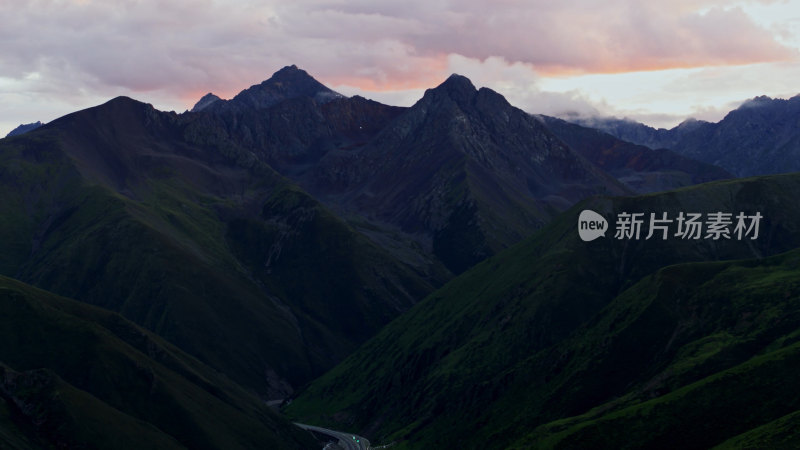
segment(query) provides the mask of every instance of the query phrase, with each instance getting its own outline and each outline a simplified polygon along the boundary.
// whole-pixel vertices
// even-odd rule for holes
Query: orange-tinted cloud
[[[37,82],[30,84],[30,94],[110,96],[137,92],[183,100],[211,90],[224,98],[266,78],[283,65],[296,64],[330,85],[355,85],[367,90],[416,89],[435,85],[453,71],[453,54],[480,61],[496,58],[526,67],[533,83],[537,74],[609,73],[682,67],[720,66],[797,59],[797,50],[782,46],[769,31],[758,27],[744,12],[725,0],[678,0],[667,2],[645,2],[638,0],[502,0],[464,0],[457,2],[426,0],[299,0],[291,3],[274,0],[129,0],[109,1],[33,0],[25,2],[0,2],[0,13],[5,19],[0,31],[0,77],[19,81],[32,73],[40,74]]]

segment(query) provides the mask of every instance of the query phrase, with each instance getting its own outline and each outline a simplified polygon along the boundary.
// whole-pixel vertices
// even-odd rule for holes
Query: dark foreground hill
[[[306,433],[279,417],[260,400],[201,362],[116,314],[55,295],[5,277],[0,277],[0,404],[0,447],[13,449],[70,448],[123,449],[264,449],[309,449],[316,445]]]
[[[797,174],[711,183],[664,193],[630,198],[596,198],[572,208],[531,238],[491,258],[452,281],[386,327],[347,360],[316,381],[288,408],[291,415],[361,432],[374,441],[401,441],[401,448],[704,448],[727,442],[745,442],[759,436],[779,443],[783,432],[797,423],[791,414],[800,409],[800,397],[794,373],[799,364],[800,300],[800,211],[793,196],[800,191],[800,178]],[[713,213],[718,211],[763,215],[758,239],[684,240],[678,237],[646,239],[647,228],[639,239],[614,239],[614,218],[621,212],[666,213],[673,219],[681,212]],[[602,213],[612,224],[605,237],[586,243],[578,238],[577,217],[584,207]]]
[[[216,133],[217,129],[205,116],[168,114],[128,98],[118,98],[98,107],[71,114],[24,135],[0,141],[0,235],[0,272],[59,294],[112,310],[156,333],[249,388],[269,398],[280,398],[333,365],[379,328],[432,289],[431,282],[358,233],[307,194],[256,159],[248,159],[236,143]]]

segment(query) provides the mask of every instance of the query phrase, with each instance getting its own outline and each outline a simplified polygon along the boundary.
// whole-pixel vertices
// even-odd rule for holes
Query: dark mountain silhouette
[[[800,95],[786,100],[761,96],[748,101],[735,110],[727,114],[723,120],[717,123],[704,125],[686,134],[674,147],[676,151],[684,155],[720,166],[739,176],[792,172],[800,170],[800,129],[797,124],[800,119]]]
[[[21,449],[66,448],[130,449],[139,448],[177,449],[182,448],[226,449],[239,448],[309,449],[316,445],[314,440],[269,409],[263,402],[216,371],[160,338],[114,313],[61,297],[4,277],[0,277],[0,336],[5,344],[0,347],[0,438],[3,448]]]
[[[17,448],[66,447],[93,443],[106,448],[131,440],[131,448],[236,448],[291,448],[316,446],[262,406],[263,400],[287,398],[310,385],[290,409],[293,415],[398,441],[411,448],[530,447],[534,441],[619,448],[618,436],[630,436],[630,446],[645,447],[660,439],[676,448],[680,429],[701,444],[776,439],[799,406],[792,390],[779,397],[773,387],[790,384],[796,337],[797,211],[793,196],[799,185],[795,175],[724,181],[727,171],[667,150],[654,151],[594,130],[517,110],[499,94],[454,74],[407,109],[336,93],[293,65],[226,101],[209,93],[185,114],[165,113],[125,96],[61,118],[35,130],[0,141],[0,276],[0,293],[0,335],[8,344],[0,349],[0,441]],[[587,244],[577,239],[576,216],[585,207],[610,217],[621,211],[666,212],[760,211],[764,217],[759,241],[617,241],[609,236]],[[748,386],[761,403],[738,422],[725,419],[713,433],[691,427],[682,417],[717,419],[713,405],[736,411],[738,403],[725,395]],[[774,101],[763,98],[741,111],[740,130],[766,130]],[[716,142],[731,131],[702,135],[708,124],[686,124],[680,142]],[[791,142],[790,123],[775,119],[772,144]],[[693,403],[684,393],[690,391],[703,400]]]
[[[545,116],[538,116],[543,120],[547,127],[573,149],[593,163],[615,177],[636,192],[645,193],[665,190],[733,177],[733,175],[718,167],[685,157],[675,152],[663,148],[653,149],[623,141],[599,130],[570,123],[561,119]]]
[[[668,148],[685,156],[722,167],[737,176],[747,176],[800,171],[800,133],[797,124],[800,119],[800,95],[787,99],[774,99],[761,95],[745,102],[738,108],[728,113],[722,121],[715,123],[690,120],[670,130],[655,129],[630,121],[595,119],[580,122],[586,126],[591,126],[607,132],[621,139],[655,148]]]
[[[619,182],[562,144],[548,129],[489,89],[477,90],[467,78],[456,75],[430,91],[412,108],[392,107],[358,97],[338,97],[299,68],[283,68],[268,81],[244,91],[231,101],[255,109],[258,102],[240,100],[277,84],[286,95],[270,97],[258,114],[246,113],[248,109],[213,106],[206,110],[224,124],[226,134],[257,158],[293,180],[338,213],[353,219],[349,222],[403,260],[430,274],[439,273],[438,260],[457,273],[541,227],[552,216],[580,199],[596,193],[629,193]]]
[[[691,118],[670,129],[651,127],[628,118],[621,119],[614,117],[580,117],[566,119],[569,121],[583,126],[600,130],[625,141],[648,147],[652,149],[673,149],[684,135],[710,123],[708,122]]]
[[[0,176],[3,215],[0,272],[59,294],[115,311],[162,336],[243,385],[268,398],[280,398],[329,368],[382,326],[433,288],[426,280],[354,230],[302,190],[256,159],[243,159],[247,151],[219,133],[208,116],[167,114],[129,98],[117,98],[103,105],[68,115],[24,136],[0,142],[0,166],[13,168]]]
[[[219,100],[213,101],[213,97],[204,96],[195,108],[201,104],[202,100],[206,100],[205,105],[199,108],[210,112],[240,112],[248,110],[255,110],[266,109],[285,100],[303,97],[311,98],[318,103],[324,103],[344,96],[331,90],[316,80],[303,70],[293,65],[282,68],[269,79],[257,85],[252,86],[238,94],[231,100]]]
[[[26,124],[22,124],[18,126],[8,133],[6,137],[10,137],[20,135],[36,129],[44,125],[42,122],[38,121],[37,122]]]
[[[217,96],[212,93],[208,93],[199,100],[193,107],[190,111],[193,112],[197,112],[201,111],[205,109],[215,102],[222,100],[221,98]]]
[[[491,254],[516,242],[545,223],[556,213],[582,198],[598,193],[626,193],[622,185],[563,144],[539,122],[511,105],[500,95],[486,88],[477,90],[467,78],[454,74],[438,87],[427,91],[421,100],[391,122],[363,147],[327,153],[313,173],[314,184],[309,188],[312,192],[338,192],[345,207],[359,212],[377,223],[388,223],[410,234],[425,236],[433,253],[453,271],[459,272]]]

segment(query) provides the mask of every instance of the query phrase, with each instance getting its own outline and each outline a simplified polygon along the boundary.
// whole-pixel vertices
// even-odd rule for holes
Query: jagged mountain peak
[[[8,133],[6,137],[9,137],[21,135],[40,127],[44,125],[41,121],[37,121],[37,122],[25,124],[21,124]]]
[[[343,96],[318,81],[304,70],[300,69],[295,65],[284,67],[276,72],[268,79],[239,93],[233,100],[249,104],[257,109],[269,107],[285,99],[301,97],[310,97],[320,103],[326,102]]]
[[[709,122],[690,117],[691,118],[686,119],[676,126],[674,129],[679,132],[688,132],[696,129],[704,125],[709,123]]]
[[[468,77],[457,74],[452,74],[443,82],[434,88],[427,89],[422,98],[411,108],[418,114],[425,116],[435,113],[442,113],[446,115],[463,114],[475,118],[497,115],[505,117],[509,114],[516,114],[512,105],[500,94],[486,87],[476,88]]]
[[[470,79],[465,76],[459,74],[453,73],[438,87],[444,87],[448,89],[454,88],[475,91],[476,89],[472,83]]]
[[[274,73],[269,80],[276,80],[304,78],[308,78],[313,79],[306,71],[297,67],[296,65],[292,64],[284,67]]]
[[[195,112],[202,110],[218,113],[223,112],[236,112],[255,109],[266,109],[284,101],[290,99],[308,97],[319,103],[326,103],[345,96],[334,91],[318,81],[304,70],[293,65],[283,67],[266,80],[242,91],[230,100],[222,100],[210,93],[203,97],[191,111]],[[198,106],[202,107],[196,110]]]
[[[454,73],[438,86],[434,88],[426,90],[423,100],[427,98],[430,99],[444,97],[448,97],[455,100],[466,99],[471,99],[478,91],[472,83],[467,77]]]
[[[152,106],[152,105],[145,103],[127,96],[117,96],[103,104],[106,105],[145,105]]]
[[[455,102],[461,110],[465,111],[472,110],[492,110],[497,113],[502,110],[506,111],[514,107],[502,95],[487,87],[476,88],[468,77],[453,73],[443,82],[435,88],[426,90],[425,94],[421,100],[421,104],[427,106],[434,104],[441,104],[442,99]]]
[[[774,99],[768,96],[764,95],[760,95],[746,101],[742,103],[739,108],[743,108],[762,105],[771,103]]]
[[[191,110],[191,112],[197,112],[201,111],[217,101],[221,100],[221,98],[210,92],[205,95],[195,104]]]

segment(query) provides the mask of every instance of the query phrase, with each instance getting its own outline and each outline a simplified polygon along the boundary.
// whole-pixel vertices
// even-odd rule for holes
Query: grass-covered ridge
[[[21,448],[27,443],[56,447],[92,444],[97,448],[305,448],[312,444],[304,434],[271,411],[260,400],[208,366],[114,313],[60,297],[5,277],[0,277],[0,338],[5,343],[0,349],[0,396],[2,400],[2,429],[16,440]]]
[[[789,175],[718,182],[664,193],[628,198],[599,198],[579,204],[526,241],[482,263],[452,281],[394,321],[347,360],[313,383],[287,410],[293,417],[359,431],[378,441],[402,441],[405,448],[506,448],[549,422],[584,414],[595,408],[625,407],[669,393],[745,362],[772,343],[795,331],[797,282],[800,278],[796,252],[765,258],[800,246],[800,214],[792,193],[800,191],[800,176]],[[674,218],[678,212],[759,211],[765,216],[757,241],[618,240],[606,238],[584,244],[577,236],[577,216],[586,207],[611,218],[621,211],[669,213]],[[774,410],[781,415],[748,423],[755,427],[791,412]]]
[[[431,277],[400,262],[324,208],[320,203],[260,162],[247,159],[247,152],[226,135],[226,131],[207,116],[167,114],[130,99],[120,98],[98,107],[68,115],[28,134],[0,141],[0,235],[0,273],[74,299],[112,310],[153,331],[266,398],[281,398],[332,366],[376,330],[433,289]]]

